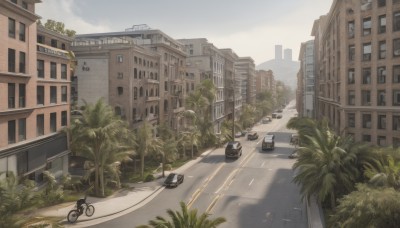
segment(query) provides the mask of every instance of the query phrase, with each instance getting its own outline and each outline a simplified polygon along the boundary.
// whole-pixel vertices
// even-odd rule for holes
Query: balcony
[[[161,83],[157,80],[151,79],[146,78],[145,81],[146,83],[159,84]]]
[[[150,101],[148,102],[153,101],[159,101],[160,99],[160,97],[152,96],[146,96],[146,101]]]
[[[175,115],[176,114],[184,111],[186,109],[183,107],[174,107],[173,111]]]

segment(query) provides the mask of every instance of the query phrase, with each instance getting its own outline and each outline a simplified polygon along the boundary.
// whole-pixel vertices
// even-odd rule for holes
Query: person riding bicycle
[[[77,201],[76,203],[78,212],[81,214],[83,213],[83,206],[81,205],[86,204],[86,195],[85,197],[78,200]]]

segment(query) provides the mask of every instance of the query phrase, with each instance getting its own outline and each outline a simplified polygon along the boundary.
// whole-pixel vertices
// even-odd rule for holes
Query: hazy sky
[[[310,35],[314,20],[320,16],[328,13],[333,0],[139,0],[115,0],[111,1],[99,0],[42,0],[42,3],[36,4],[36,13],[42,17],[42,22],[51,19],[63,22],[68,29],[73,29],[79,34],[90,33],[123,31],[133,25],[145,24],[154,29],[158,29],[175,39],[190,38],[206,38],[218,48],[231,48],[240,56],[251,56],[255,61],[256,65],[274,58],[274,44],[281,44],[285,48],[293,49],[293,59],[297,60],[301,42],[313,39]]]

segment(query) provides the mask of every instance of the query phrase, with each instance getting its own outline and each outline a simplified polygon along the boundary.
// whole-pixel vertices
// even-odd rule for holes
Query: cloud
[[[42,17],[41,21],[44,23],[49,19],[65,23],[65,28],[74,30],[78,33],[88,33],[107,32],[112,31],[110,22],[106,20],[99,20],[94,23],[90,23],[79,16],[74,12],[80,12],[79,8],[75,7],[78,1],[72,0],[44,0],[42,3],[36,4],[36,13]]]

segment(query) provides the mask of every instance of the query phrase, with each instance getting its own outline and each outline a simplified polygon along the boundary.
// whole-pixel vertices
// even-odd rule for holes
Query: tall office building
[[[282,45],[275,45],[275,60],[282,60]]]
[[[284,60],[287,61],[292,61],[292,49],[284,49]]]

